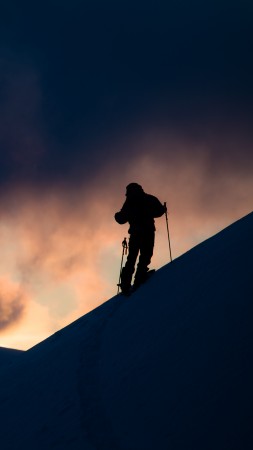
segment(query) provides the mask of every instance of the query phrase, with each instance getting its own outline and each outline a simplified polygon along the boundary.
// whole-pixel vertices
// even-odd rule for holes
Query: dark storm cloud
[[[39,114],[40,94],[38,84],[37,76],[33,69],[26,64],[22,64],[14,59],[12,55],[5,56],[0,63],[2,88],[0,110],[0,140],[1,156],[0,175],[2,182],[10,176],[10,181],[14,182],[21,177],[28,176],[35,171],[38,162],[44,151],[43,147]]]
[[[1,16],[1,55],[2,73],[0,114],[2,119],[1,134],[1,165],[0,174],[2,182],[16,182],[47,183],[61,181],[75,183],[86,176],[87,183],[101,169],[106,162],[115,159],[131,162],[134,155],[130,147],[124,155],[117,145],[131,134],[139,130],[159,125],[187,138],[192,142],[192,137],[199,142],[214,140],[216,144],[211,146],[210,159],[214,161],[226,159],[227,146],[216,145],[226,129],[230,135],[234,133],[251,141],[252,136],[247,127],[252,118],[252,81],[253,76],[252,59],[252,6],[246,1],[223,2],[169,2],[167,6],[140,1],[126,6],[98,1],[93,8],[81,1],[63,2],[8,2]],[[242,146],[243,159],[250,159],[249,146]],[[238,146],[232,152],[236,161]],[[185,149],[181,158],[188,157]],[[166,156],[173,156],[172,148]]]

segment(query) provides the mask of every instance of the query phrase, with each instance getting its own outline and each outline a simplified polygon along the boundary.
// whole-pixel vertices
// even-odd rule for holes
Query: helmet
[[[126,188],[126,196],[133,196],[141,194],[144,192],[142,186],[137,183],[130,183]]]

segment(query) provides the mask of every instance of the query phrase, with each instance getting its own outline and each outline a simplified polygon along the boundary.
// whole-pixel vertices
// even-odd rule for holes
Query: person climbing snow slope
[[[130,227],[128,231],[130,235],[129,244],[129,251],[126,263],[122,270],[121,275],[120,286],[123,293],[127,294],[131,287],[132,276],[134,275],[136,261],[139,253],[139,259],[134,281],[134,288],[145,282],[148,276],[148,265],[150,264],[153,252],[155,237],[155,223],[154,218],[160,217],[166,212],[166,208],[155,196],[145,193],[142,187],[137,183],[130,183],[126,188],[126,199],[121,210],[115,214],[115,220],[120,224],[129,223]]]

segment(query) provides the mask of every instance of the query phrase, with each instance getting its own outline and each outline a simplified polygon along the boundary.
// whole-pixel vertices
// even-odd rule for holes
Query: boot
[[[122,293],[126,295],[130,292],[131,286],[131,278],[132,278],[131,274],[129,274],[125,267],[122,269],[121,276],[121,281],[119,286],[120,286]]]

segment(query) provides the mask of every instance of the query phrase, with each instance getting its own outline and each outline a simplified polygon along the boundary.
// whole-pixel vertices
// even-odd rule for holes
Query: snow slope
[[[251,258],[253,253],[253,212],[161,269],[143,286],[129,298],[117,296],[23,354],[10,366],[3,367],[0,373],[0,402],[1,450],[79,449],[124,450],[253,450],[253,363],[252,359],[253,339],[253,291]]]
[[[17,357],[23,354],[23,351],[19,350],[12,349],[1,347],[0,348],[0,370],[6,364],[10,364],[13,362],[15,362],[16,358]]]

